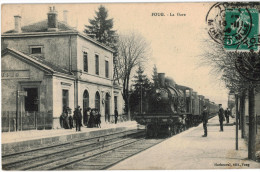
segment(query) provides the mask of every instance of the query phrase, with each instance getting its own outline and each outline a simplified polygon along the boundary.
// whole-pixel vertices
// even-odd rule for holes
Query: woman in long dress
[[[94,118],[95,112],[94,114],[94,109],[91,109],[90,116],[88,123],[88,128],[93,128],[95,124],[95,119]]]

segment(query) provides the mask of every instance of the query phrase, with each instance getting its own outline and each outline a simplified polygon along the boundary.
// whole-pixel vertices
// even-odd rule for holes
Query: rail
[[[130,130],[128,131],[120,132],[106,135],[92,138],[82,139],[76,140],[72,142],[63,143],[63,144],[50,145],[45,147],[33,149],[31,150],[7,154],[2,157],[2,163],[3,169],[8,170],[24,170],[35,169],[39,170],[40,169],[49,169],[60,168],[64,166],[68,165],[72,163],[76,163],[75,159],[84,159],[92,157],[101,153],[106,152],[112,149],[112,150],[119,147],[119,144],[123,146],[130,142],[135,141],[135,136],[139,135],[143,135],[144,132],[139,130]],[[61,162],[58,164],[55,162]]]

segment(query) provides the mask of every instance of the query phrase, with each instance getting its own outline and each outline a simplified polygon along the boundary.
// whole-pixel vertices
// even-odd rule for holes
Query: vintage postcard
[[[2,169],[10,171],[69,170],[178,170],[217,169],[260,169],[260,82],[259,23],[260,2],[138,2],[63,3],[24,4],[19,2],[15,4],[3,3],[1,9],[1,141]]]

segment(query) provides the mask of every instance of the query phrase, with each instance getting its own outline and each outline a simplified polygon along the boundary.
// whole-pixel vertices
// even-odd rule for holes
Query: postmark
[[[235,61],[235,65],[238,72],[245,78],[252,81],[260,81],[260,52],[256,52],[259,50],[260,41],[259,28],[259,17],[258,10],[254,9],[249,9],[249,10],[251,14],[252,22],[252,26],[251,31],[244,41],[237,45],[236,50],[237,57]],[[235,47],[230,47],[231,49]]]
[[[258,10],[244,6],[234,5],[234,3],[232,7],[229,3],[217,3],[212,6],[207,14],[206,19],[207,24],[209,28],[208,31],[209,36],[216,42],[223,45],[224,49],[228,51],[235,51],[237,54],[237,58],[235,61],[235,65],[237,70],[241,75],[249,80],[254,81],[260,81],[260,56],[257,52],[260,40],[258,24],[259,22]],[[240,52],[242,51],[248,51],[246,52]]]
[[[208,26],[208,33],[211,38],[216,42],[220,44],[223,44],[226,49],[235,48],[245,40],[251,32],[253,23],[252,17],[249,9],[245,8],[230,8],[228,4],[229,3],[215,3],[210,9],[207,14],[206,18],[206,22]]]

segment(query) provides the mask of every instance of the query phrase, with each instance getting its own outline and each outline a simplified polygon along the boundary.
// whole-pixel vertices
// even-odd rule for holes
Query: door
[[[25,100],[24,105],[25,112],[38,112],[39,108],[38,107],[39,103],[38,94],[38,88],[24,88],[24,92],[25,91],[27,92],[27,96],[25,96]]]
[[[85,90],[83,94],[83,122],[86,127],[87,125],[88,119],[89,117],[87,115],[87,108],[89,108],[89,94],[87,90]]]
[[[21,117],[20,115],[21,122],[20,126],[22,130],[26,130],[35,129],[36,127],[37,120],[38,116],[39,108],[39,101],[38,88],[29,87],[31,88],[25,87],[24,90],[25,91],[27,92],[27,96],[24,97],[24,102],[20,102],[23,104],[24,104],[24,114],[21,110]]]

